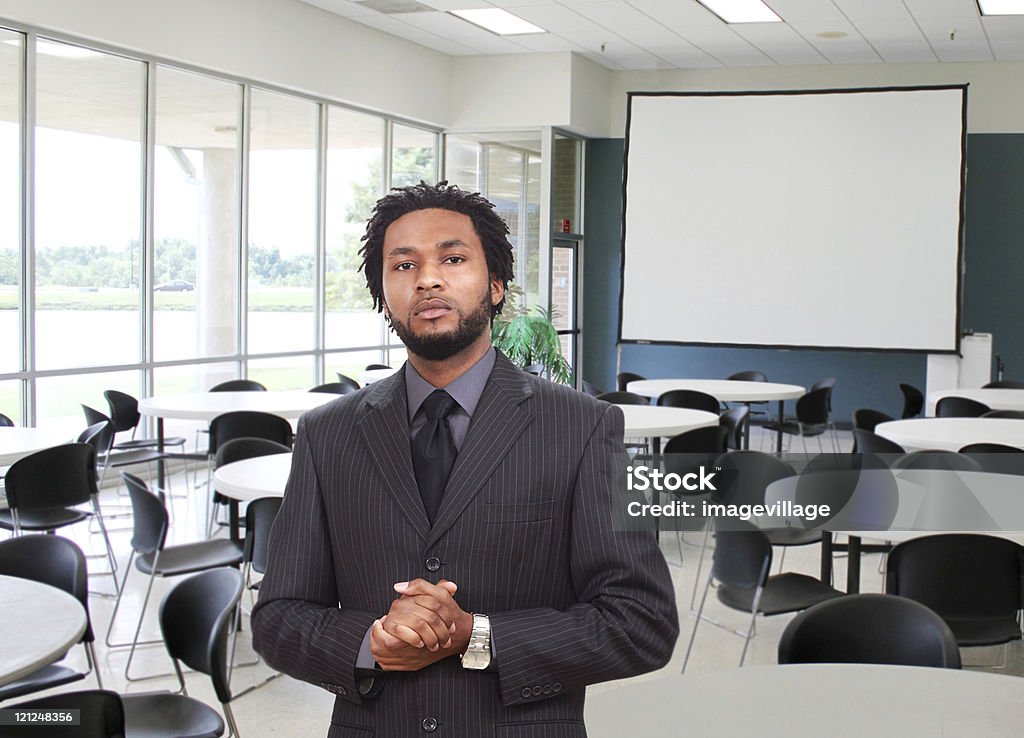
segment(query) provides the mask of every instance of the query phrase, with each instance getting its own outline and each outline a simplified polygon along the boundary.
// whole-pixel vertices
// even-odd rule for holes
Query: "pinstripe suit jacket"
[[[433,733],[450,738],[583,738],[584,685],[653,670],[669,660],[679,630],[668,569],[651,533],[612,531],[613,463],[623,448],[623,418],[615,407],[522,372],[500,354],[473,417],[432,528],[424,511],[411,463],[404,371],[305,414],[299,425],[288,489],[270,539],[270,562],[252,618],[255,648],[274,668],[337,693],[329,738],[405,738]],[[387,673],[383,690],[373,698],[362,697],[356,688],[354,664],[365,632],[396,598],[392,584],[419,577],[434,582],[446,578],[458,584],[456,599],[465,611],[489,614],[498,673],[463,670],[454,656],[412,673]]]

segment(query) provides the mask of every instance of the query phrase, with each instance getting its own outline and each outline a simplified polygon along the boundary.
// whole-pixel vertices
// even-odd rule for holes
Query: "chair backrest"
[[[910,599],[893,595],[873,594],[855,594],[822,602],[798,614],[785,628],[778,647],[779,664],[810,663],[852,663],[885,664],[947,668],[960,668],[961,664],[957,642],[950,628],[940,616],[924,605]]]
[[[357,381],[340,372],[337,372],[338,382],[345,385],[350,387],[350,391],[358,391],[361,387]]]
[[[310,389],[309,392],[334,394],[343,395],[356,391],[350,384],[339,382],[332,382],[318,385]]]
[[[110,419],[102,413],[85,405],[81,405],[89,426],[81,432],[77,438],[77,442],[86,443],[92,446],[98,459],[106,455],[111,451],[114,441],[114,431]]]
[[[923,393],[918,389],[910,384],[900,383],[899,388],[904,397],[904,401],[901,418],[906,419],[916,417],[921,414],[924,408],[925,400]]]
[[[646,379],[644,376],[630,372],[621,372],[616,376],[617,390],[620,391],[627,391],[627,386],[629,382],[636,381],[640,381]]]
[[[246,536],[243,554],[243,561],[251,564],[253,570],[261,574],[266,572],[268,560],[268,547],[271,528],[284,499],[277,497],[265,497],[250,502],[246,509]]]
[[[768,578],[772,561],[772,547],[766,535],[755,527],[737,520],[729,520],[729,530],[716,530],[712,569],[712,574],[717,581],[727,586],[739,589],[748,590],[764,586]]]
[[[743,444],[743,438],[745,434],[746,426],[749,421],[749,406],[745,405],[741,405],[729,409],[722,413],[719,420],[720,426],[724,427],[728,432],[727,437],[727,449],[740,450]]]
[[[726,451],[726,443],[728,431],[725,427],[719,425],[699,428],[684,432],[673,437],[664,445],[664,454],[707,454],[712,455],[708,462],[713,461]]]
[[[727,377],[727,380],[736,381],[746,381],[767,382],[767,376],[762,372],[754,370],[743,371],[737,372]]]
[[[110,411],[110,417],[115,433],[134,429],[142,419],[138,409],[138,400],[131,395],[115,390],[108,390],[103,393]]]
[[[693,409],[719,414],[720,405],[717,399],[712,395],[699,391],[683,389],[678,389],[662,393],[657,399],[656,404],[660,406]]]
[[[989,382],[981,387],[985,389],[1024,389],[1024,382],[1009,380],[1000,380]]]
[[[159,618],[165,645],[171,658],[211,677],[216,694],[221,703],[230,703],[231,695],[228,673],[229,666],[228,647],[230,628],[243,587],[242,575],[237,569],[220,568],[205,571],[186,578],[169,591],[161,603]]]
[[[953,418],[957,417],[968,418],[980,417],[992,410],[988,405],[968,398],[953,396],[947,396],[938,400],[935,409],[935,416],[941,418]]]
[[[14,427],[15,425],[14,421],[6,415],[0,412],[0,427]]]
[[[798,421],[805,425],[821,425],[827,423],[830,408],[829,404],[832,387],[824,386],[810,390],[798,399],[796,405],[796,416]]]
[[[18,460],[7,471],[4,478],[6,496],[10,507],[16,510],[32,510],[67,507],[87,503],[97,491],[97,482],[94,449],[88,443],[70,443],[42,450]]]
[[[368,371],[386,369],[391,369],[391,366],[377,363],[371,363],[366,366],[364,370]]]
[[[1022,605],[1022,549],[1019,544],[1004,538],[974,534],[943,534],[912,539],[896,545],[889,554],[886,569],[885,592],[910,598],[927,606],[945,619],[976,618],[1013,618]]]
[[[123,738],[125,734],[125,716],[122,700],[118,693],[107,690],[85,690],[87,691],[64,692],[12,705],[4,706],[17,710],[32,710],[60,712],[75,710],[79,710],[79,723],[73,726],[69,725],[52,724],[48,726],[46,731],[25,731],[21,728],[10,728],[10,735],[23,735],[44,734],[49,738]],[[7,730],[0,730],[0,735],[8,735]]]
[[[984,471],[992,473],[1011,474],[1024,476],[1024,449],[1017,447],[994,443],[973,443],[959,449],[959,453],[968,457],[979,464]]]
[[[810,391],[822,389],[829,389],[826,400],[827,410],[831,413],[831,399],[832,391],[837,383],[837,378],[833,377],[826,377],[811,384]]]
[[[538,376],[539,377],[543,375],[545,370],[545,366],[539,363],[535,363],[527,366],[523,368],[523,371],[534,376]]]
[[[1020,410],[1015,410],[995,409],[988,412],[984,413],[982,417],[991,418],[1020,419],[1024,419],[1024,411]]]
[[[854,440],[854,447],[857,452],[863,454],[904,454],[905,450],[902,446],[871,431],[855,428],[852,432]]]
[[[143,480],[132,474],[123,471],[121,475],[127,486],[133,511],[133,533],[131,541],[132,549],[139,554],[149,554],[163,549],[168,529],[168,514],[163,500],[151,491]]]
[[[595,398],[605,392],[595,385],[585,380],[581,380],[581,388],[584,393]]]
[[[595,398],[612,404],[629,405],[650,405],[648,398],[642,396],[631,392],[623,391],[605,392]]]
[[[94,637],[89,616],[87,562],[80,548],[70,539],[53,535],[27,535],[0,541],[0,575],[12,576],[31,580],[57,588],[75,597],[81,604],[87,615],[87,625],[81,641],[92,642]]]
[[[892,468],[914,470],[928,470],[972,472],[983,472],[981,465],[973,459],[963,454],[937,449],[928,449],[909,453],[895,460]]]
[[[209,453],[214,456],[222,444],[232,439],[246,437],[262,438],[278,442],[290,448],[293,441],[293,433],[289,421],[271,413],[252,411],[236,411],[218,415],[209,424]]]
[[[714,463],[726,473],[717,478],[726,481],[726,486],[720,488],[715,501],[727,504],[762,504],[764,500],[765,490],[768,485],[781,479],[796,476],[794,468],[789,464],[768,453],[749,451],[732,451],[723,455]]]
[[[257,437],[240,437],[226,441],[218,448],[215,458],[215,467],[218,468],[223,465],[246,459],[278,454],[287,453],[291,451],[290,447],[276,441]]]
[[[254,380],[244,379],[238,379],[222,382],[210,388],[209,392],[228,392],[251,391],[266,391],[266,387],[262,384]]]
[[[892,416],[877,410],[865,408],[857,408],[853,414],[853,428],[874,432],[877,425],[883,422],[888,422],[894,420]]]

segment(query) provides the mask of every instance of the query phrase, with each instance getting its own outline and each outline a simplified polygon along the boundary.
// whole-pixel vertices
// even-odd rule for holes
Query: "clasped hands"
[[[456,583],[445,580],[433,584],[422,579],[396,583],[393,589],[402,595],[393,601],[388,613],[373,623],[370,639],[371,652],[378,665],[385,671],[416,671],[451,655],[463,653],[468,645],[473,619],[471,614],[462,610],[453,597],[457,589]]]

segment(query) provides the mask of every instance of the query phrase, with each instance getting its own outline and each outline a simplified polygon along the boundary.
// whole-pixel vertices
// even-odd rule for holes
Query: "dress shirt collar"
[[[496,351],[492,346],[475,364],[444,388],[456,401],[468,416],[472,417],[496,361]],[[411,363],[407,361],[405,365],[405,375],[408,404],[408,416],[411,423],[427,396],[433,392],[436,388],[420,376]]]

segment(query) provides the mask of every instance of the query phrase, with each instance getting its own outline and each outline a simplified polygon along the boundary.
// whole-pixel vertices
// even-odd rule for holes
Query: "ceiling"
[[[766,0],[784,22],[727,25],[694,0],[439,0],[417,0],[424,8],[417,12],[383,13],[351,0],[301,0],[360,23],[451,55],[490,55],[574,51],[612,70],[678,69],[816,64],[971,62],[1024,60],[1024,16],[981,17],[975,0]],[[500,37],[445,12],[452,9],[501,7],[545,29],[548,33]]]

